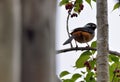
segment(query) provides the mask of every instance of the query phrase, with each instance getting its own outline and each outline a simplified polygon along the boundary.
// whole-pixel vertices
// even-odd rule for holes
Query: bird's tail
[[[67,40],[62,44],[65,45],[71,43],[71,42],[73,39],[72,35],[68,40]]]

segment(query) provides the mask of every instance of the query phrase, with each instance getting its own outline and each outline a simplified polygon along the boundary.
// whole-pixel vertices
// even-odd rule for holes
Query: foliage
[[[67,71],[63,71],[60,75],[61,78],[65,76],[66,75],[71,74]]]
[[[87,50],[83,52],[82,52],[79,57],[75,62],[75,66],[73,66],[73,68],[78,69],[85,69],[83,68],[87,69],[85,71],[81,71],[78,73],[71,73],[67,71],[65,71],[61,72],[59,76],[63,82],[74,82],[81,78],[83,80],[80,82],[96,82],[96,69],[97,71],[96,64],[96,51],[94,50]],[[86,1],[90,6],[91,7],[92,7],[91,3],[92,1],[96,2],[96,0],[74,0],[76,1],[68,0],[61,0],[60,4],[58,5],[63,6],[65,6],[65,9],[68,11],[68,15],[70,15],[72,19],[72,17],[77,17],[81,12],[84,8],[83,1]],[[114,55],[110,54],[109,55],[109,70],[110,78],[110,82],[119,82],[120,80],[120,58]],[[114,10],[118,9],[120,6],[120,2],[118,2],[114,5],[113,10]],[[93,41],[90,46],[90,47],[95,48],[97,47],[96,42],[97,41]],[[66,78],[64,77],[68,75],[73,75],[69,78]]]
[[[113,10],[120,8],[120,2],[118,2],[114,5]]]
[[[86,71],[85,72],[81,71],[82,72],[73,74],[67,71],[65,71],[61,72],[60,77],[61,78],[65,78],[63,77],[71,74],[73,76],[69,79],[62,79],[63,82],[74,82],[78,79],[80,78],[84,80],[83,82],[96,82],[96,69],[97,71],[96,64],[96,57],[95,59],[96,54],[95,53],[96,52],[95,50],[93,55],[92,51],[93,53],[93,51],[89,50],[82,52],[79,58],[76,60],[74,68],[77,69],[81,69],[86,68]],[[110,54],[109,55],[109,68],[110,78],[110,82],[118,82],[120,79],[120,58],[114,55]],[[96,45],[96,41],[94,41],[91,43],[91,47],[95,47]],[[81,77],[86,76],[83,78]]]
[[[60,0],[62,1],[58,4],[61,6],[65,5],[65,9],[69,12],[67,13],[70,13],[71,17],[77,17],[79,13],[80,15],[81,12],[84,8],[83,0],[74,0],[76,1],[68,0]],[[95,0],[85,0],[92,8],[91,2],[93,1],[97,1]],[[72,12],[72,13],[71,14],[71,12]]]

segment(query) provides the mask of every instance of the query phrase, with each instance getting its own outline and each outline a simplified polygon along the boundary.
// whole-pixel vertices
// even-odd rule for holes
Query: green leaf
[[[112,54],[109,54],[109,62],[113,62],[110,55]]]
[[[93,41],[91,44],[92,49],[93,48],[96,48],[97,46],[97,41]],[[97,51],[94,50],[91,50],[93,54]]]
[[[81,71],[82,74],[85,74],[87,72]]]
[[[94,73],[92,72],[88,72],[85,78],[84,78],[86,82],[96,82],[95,79],[96,78],[93,78]]]
[[[97,46],[97,41],[93,41],[91,44],[92,49],[93,48],[96,48]]]
[[[80,4],[83,3],[83,0],[76,0],[76,3]]]
[[[82,4],[83,2],[83,0],[76,0],[75,6],[74,7],[74,11],[78,13],[79,15],[81,11],[81,7],[84,6]],[[81,5],[82,5],[82,6],[79,6]]]
[[[84,51],[86,52],[83,52],[77,60],[75,66],[75,67],[80,68],[84,67],[84,63],[91,57],[89,56],[93,54],[89,51]]]
[[[96,64],[96,60],[92,60],[88,62],[90,63],[92,69],[94,69],[94,68]]]
[[[61,72],[59,76],[62,78],[63,77],[71,73],[67,72],[69,71],[65,71]]]
[[[120,7],[120,2],[119,2],[115,4],[113,8],[113,10],[114,10]]]
[[[76,3],[74,9],[74,11],[78,13],[78,12],[80,8],[79,3]]]
[[[76,80],[82,76],[83,75],[81,75],[78,73],[77,73],[73,75],[71,79],[75,82]]]
[[[70,1],[68,0],[63,0],[58,4],[61,6],[66,4]]]
[[[92,8],[91,1],[91,0],[86,0],[86,1]]]
[[[119,61],[119,58],[118,57],[113,55],[109,55],[110,60],[111,60],[116,63],[120,62]]]
[[[114,70],[116,69],[117,65],[116,63],[111,64],[113,65],[109,65],[109,71],[110,75],[109,73],[110,77],[110,82],[112,81],[114,74]]]
[[[96,2],[96,0],[92,0],[95,2]]]
[[[63,82],[75,82],[73,80],[69,79],[63,79]]]

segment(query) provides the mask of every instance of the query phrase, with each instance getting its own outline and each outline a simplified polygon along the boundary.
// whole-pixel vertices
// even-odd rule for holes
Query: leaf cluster
[[[64,71],[59,74],[61,75],[59,75],[63,82],[74,82],[79,79],[82,78],[83,78],[83,81],[80,82],[86,82],[84,81],[89,82],[96,82],[95,78],[96,80],[95,76],[96,78],[96,72],[95,74],[96,69],[95,71],[96,65],[96,60],[97,59],[93,58],[93,54],[96,52],[91,50],[87,50],[83,52],[82,52],[77,60],[76,59],[75,66],[72,66],[76,69],[81,69],[85,68],[86,70],[87,71],[82,71],[79,73],[71,73],[67,71]],[[72,75],[72,77],[68,79],[63,79],[65,75],[66,77],[68,75]],[[96,41],[92,42],[91,46],[94,47],[96,47]]]
[[[91,2],[93,1],[97,1],[95,0],[73,0],[75,1],[69,0],[61,0],[59,4],[61,6],[65,6],[65,8],[68,12],[69,13],[71,14],[71,18],[72,17],[77,17],[79,13],[80,15],[81,11],[85,8],[84,7],[83,1],[86,1],[92,8]],[[73,13],[71,13],[71,12],[72,12]]]
[[[96,63],[96,51],[92,50],[87,50],[83,52],[82,52],[79,57],[75,62],[75,66],[72,66],[76,69],[77,69],[81,70],[85,68],[87,70],[81,71],[78,73],[71,73],[67,71],[62,71],[59,76],[60,76],[61,80],[64,82],[75,82],[80,79],[84,79],[80,82],[96,82],[96,70],[97,72]],[[109,55],[109,68],[110,82],[118,82],[120,79],[120,58],[117,56],[110,54]],[[91,43],[91,47],[97,47],[96,45],[96,41],[94,41]],[[63,77],[67,76],[68,75],[72,75],[71,78],[68,79],[67,77],[67,79]]]

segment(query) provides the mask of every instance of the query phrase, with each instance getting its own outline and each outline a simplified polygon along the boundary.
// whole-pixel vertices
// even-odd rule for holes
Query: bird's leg
[[[75,41],[76,47],[77,48],[78,48],[77,41]]]
[[[86,41],[87,46],[85,47],[90,47],[88,43]]]

